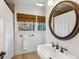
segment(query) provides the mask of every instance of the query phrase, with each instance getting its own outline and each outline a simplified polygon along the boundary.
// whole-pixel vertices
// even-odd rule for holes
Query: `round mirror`
[[[79,18],[79,13],[78,9],[79,11],[79,7],[76,3],[69,1],[63,1],[59,3],[53,8],[53,9],[50,15],[49,20],[49,27],[52,34],[57,38],[62,40],[66,40],[70,39],[75,36],[78,32]]]

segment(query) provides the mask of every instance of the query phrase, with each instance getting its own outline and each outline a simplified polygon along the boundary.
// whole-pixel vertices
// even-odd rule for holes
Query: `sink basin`
[[[52,59],[78,59],[76,57],[69,53],[65,51],[64,53],[60,52],[60,48],[58,51],[54,46],[53,48],[51,44],[44,44],[46,45],[42,45],[38,46],[37,50],[38,54],[39,55],[41,59],[47,59],[51,58]]]
[[[38,46],[38,47],[37,51],[39,56],[40,56],[41,59],[49,59],[51,57],[55,58],[54,57],[55,53],[55,49],[54,47],[53,49],[51,44],[45,44],[47,45],[42,45]]]

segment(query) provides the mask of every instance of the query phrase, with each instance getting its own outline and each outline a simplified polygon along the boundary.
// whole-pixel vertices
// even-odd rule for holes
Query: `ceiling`
[[[40,2],[46,4],[47,0],[14,0],[12,1],[16,4],[14,5],[20,5],[18,4],[23,5],[21,4],[26,5],[36,5],[37,2]]]

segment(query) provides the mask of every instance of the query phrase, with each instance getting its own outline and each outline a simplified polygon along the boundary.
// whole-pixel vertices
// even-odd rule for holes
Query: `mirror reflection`
[[[77,34],[78,29],[78,25],[79,21],[78,22],[79,17],[78,19],[79,15],[77,14],[79,14],[78,9],[78,5],[76,3],[69,1],[63,1],[61,2],[55,6],[50,14],[49,21],[49,27],[52,34],[56,37],[60,39],[67,40],[73,37]],[[77,8],[76,9],[76,7],[77,7]]]
[[[64,37],[70,34],[74,28],[76,22],[76,18],[75,11],[73,10],[68,12],[67,12],[63,14],[53,17],[54,21],[53,19],[54,23],[53,27],[52,27],[56,35],[63,37]],[[72,21],[72,19],[73,19],[73,20]],[[52,25],[52,24],[51,23],[51,25]]]

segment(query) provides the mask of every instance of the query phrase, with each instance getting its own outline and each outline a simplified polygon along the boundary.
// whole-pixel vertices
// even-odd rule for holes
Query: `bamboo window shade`
[[[41,22],[45,23],[45,16],[37,16],[37,22]]]
[[[36,16],[35,15],[31,15],[27,14],[17,13],[17,22],[36,22]]]

